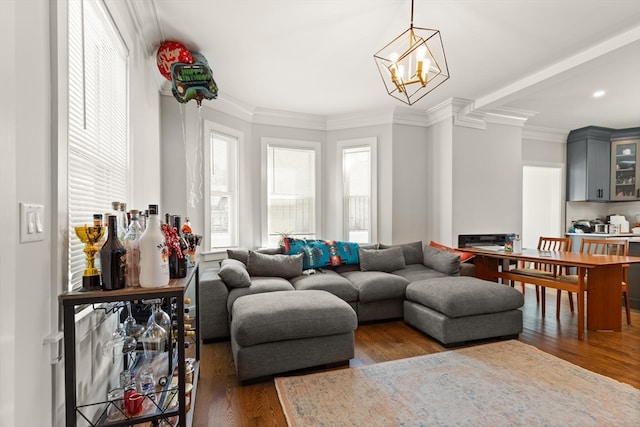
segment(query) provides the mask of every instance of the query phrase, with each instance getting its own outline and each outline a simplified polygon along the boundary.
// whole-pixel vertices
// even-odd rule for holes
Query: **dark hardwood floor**
[[[519,338],[521,342],[532,345],[548,353],[590,370],[640,388],[640,312],[632,311],[632,326],[623,321],[622,333],[586,331],[585,341],[577,341],[577,316],[569,310],[567,297],[564,293],[559,321],[555,315],[555,290],[548,290],[546,316],[541,316],[540,307],[536,302],[534,288],[528,286],[525,294],[524,319],[524,329]],[[287,426],[279,402],[273,380],[240,387],[235,375],[229,341],[202,345],[200,373],[194,410],[193,425],[198,427],[243,426]],[[401,320],[360,325],[356,331],[356,341],[355,358],[350,361],[350,367],[366,365],[409,357],[446,351],[442,346],[419,331],[407,325]],[[320,368],[304,372],[320,372]]]

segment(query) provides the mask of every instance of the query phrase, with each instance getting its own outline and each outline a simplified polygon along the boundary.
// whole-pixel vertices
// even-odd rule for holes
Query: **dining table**
[[[549,251],[534,249],[523,249],[517,252],[506,251],[501,245],[492,247],[461,247],[456,250],[474,253],[475,274],[478,278],[496,282],[519,281],[538,284],[541,286],[570,291],[575,285],[560,277],[532,278],[531,276],[509,273],[511,266],[523,263],[538,263],[574,269],[577,273],[578,277],[582,277],[585,284],[586,304],[586,329],[590,331],[609,331],[618,332],[622,331],[621,286],[624,277],[623,269],[634,263],[640,263],[640,257],[560,251]],[[579,310],[578,329],[578,339],[584,339],[584,310]],[[578,300],[579,308],[585,302]]]

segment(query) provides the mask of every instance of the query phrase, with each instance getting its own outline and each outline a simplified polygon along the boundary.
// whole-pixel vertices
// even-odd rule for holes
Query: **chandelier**
[[[414,0],[411,0],[411,21],[410,28],[398,36],[373,56],[387,91],[392,96],[410,105],[416,102],[444,82],[450,77],[440,33],[438,30],[417,27],[413,26]]]

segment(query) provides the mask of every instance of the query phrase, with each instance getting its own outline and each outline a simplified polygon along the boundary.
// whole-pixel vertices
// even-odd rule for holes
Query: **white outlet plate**
[[[35,204],[24,203],[20,202],[20,242],[23,243],[39,241],[44,240],[44,235],[45,231],[44,226],[44,206]]]

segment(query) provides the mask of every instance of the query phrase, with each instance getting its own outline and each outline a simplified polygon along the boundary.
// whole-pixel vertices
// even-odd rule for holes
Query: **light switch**
[[[44,240],[44,234],[45,230],[44,225],[44,206],[42,205],[24,203],[20,202],[20,242],[22,243],[38,241]]]

